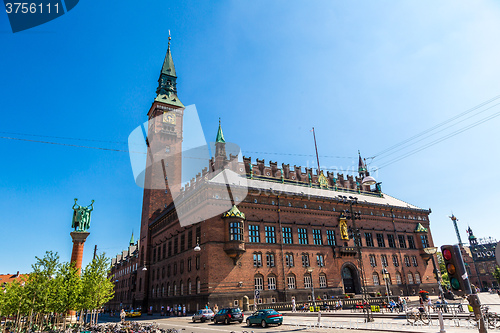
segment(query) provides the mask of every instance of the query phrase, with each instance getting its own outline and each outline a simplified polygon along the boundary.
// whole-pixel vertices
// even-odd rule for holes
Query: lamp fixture
[[[371,176],[366,176],[368,177],[364,177],[362,181],[362,185],[375,185],[376,183],[376,182],[375,178]]]

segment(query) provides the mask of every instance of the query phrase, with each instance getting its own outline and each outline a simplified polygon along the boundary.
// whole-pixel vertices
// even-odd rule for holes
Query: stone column
[[[71,232],[70,234],[73,240],[73,247],[71,259],[71,263],[74,263],[76,268],[77,268],[79,273],[81,273],[81,269],[83,256],[84,244],[86,239],[90,233],[88,232]]]

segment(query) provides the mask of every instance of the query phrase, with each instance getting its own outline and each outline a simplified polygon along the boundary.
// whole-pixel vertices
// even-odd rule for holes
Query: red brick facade
[[[245,156],[242,163],[231,155],[213,158],[207,167],[182,189],[152,190],[145,186],[141,227],[139,263],[135,301],[154,311],[160,311],[161,307],[185,304],[189,312],[209,304],[245,306],[252,303],[255,289],[260,289],[263,302],[290,301],[294,296],[298,302],[308,300],[313,284],[316,297],[327,298],[346,293],[361,294],[364,284],[368,292],[385,294],[386,288],[381,272],[384,267],[390,273],[390,293],[397,295],[416,295],[421,288],[437,294],[437,285],[429,259],[422,247],[434,246],[429,227],[429,210],[421,209],[382,193],[380,187],[373,188],[362,184],[363,177],[330,173],[320,176],[316,170],[283,164],[280,169],[275,163],[257,159],[255,165]],[[155,100],[148,114],[150,120],[166,111],[176,113],[177,123],[168,131],[159,131],[156,140],[160,148],[166,146],[171,150],[181,151],[183,109]],[[175,210],[189,209],[192,213],[216,211],[229,200],[236,202],[241,215],[224,217],[219,213],[193,225],[181,227]],[[355,222],[361,236],[360,248],[356,247],[352,238],[341,240],[341,225],[345,220],[348,228],[354,228],[353,221],[343,219],[351,206],[338,196],[357,197],[359,202],[352,209],[361,214],[360,219]],[[239,198],[237,192],[229,192],[221,173],[222,167],[246,178],[249,194]],[[146,184],[153,179],[162,181],[153,169],[146,174]],[[230,184],[231,191],[244,186],[238,181]],[[364,283],[358,259],[360,249],[364,276]],[[181,159],[167,162],[180,168]],[[202,251],[196,252],[194,248],[198,241]],[[173,205],[172,194],[180,199]]]

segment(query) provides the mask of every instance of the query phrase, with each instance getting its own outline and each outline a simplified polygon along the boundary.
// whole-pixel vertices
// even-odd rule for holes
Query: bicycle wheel
[[[421,321],[425,324],[429,324],[430,322],[430,317],[428,313],[424,312],[425,313],[421,313],[420,316]]]
[[[416,322],[417,318],[416,314],[413,312],[407,312],[406,314],[406,318],[407,320],[410,324],[414,324]]]

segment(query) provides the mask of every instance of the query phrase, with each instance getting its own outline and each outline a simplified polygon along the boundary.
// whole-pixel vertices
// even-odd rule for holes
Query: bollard
[[[444,324],[442,311],[438,311],[438,315],[440,328],[440,333],[445,333],[446,331],[444,327]]]
[[[321,311],[318,311],[318,326],[320,324],[321,318]]]

